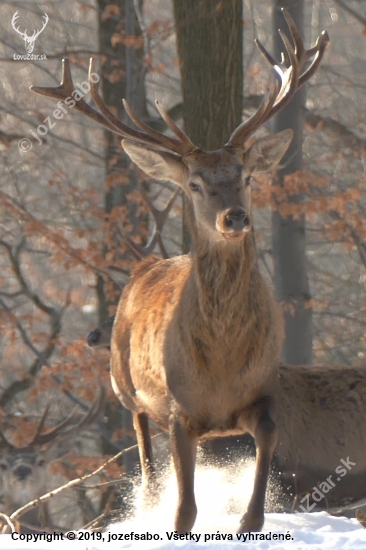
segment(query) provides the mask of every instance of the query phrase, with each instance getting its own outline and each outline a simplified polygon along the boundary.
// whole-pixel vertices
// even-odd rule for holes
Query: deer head
[[[20,12],[16,11],[12,19],[11,23],[13,28],[17,33],[21,35],[22,39],[25,41],[25,46],[27,53],[32,53],[34,48],[35,42],[38,37],[47,25],[49,18],[46,12],[43,16],[44,20],[42,28],[38,30],[34,30],[32,36],[27,36],[27,29],[23,32],[16,26],[16,22],[19,17],[19,13]]]
[[[257,112],[237,128],[223,147],[217,151],[206,152],[199,150],[156,101],[156,106],[162,118],[176,137],[172,138],[150,128],[137,118],[124,100],[126,111],[139,130],[132,129],[124,124],[111,113],[100,97],[97,83],[93,83],[89,77],[92,98],[101,112],[95,110],[82,100],[78,101],[75,108],[112,131],[124,137],[122,145],[130,157],[141,169],[154,178],[173,181],[183,189],[189,199],[193,233],[202,235],[204,239],[214,242],[241,241],[250,230],[252,223],[251,214],[250,177],[268,170],[282,158],[292,139],[292,131],[288,130],[258,139],[250,148],[246,148],[246,142],[251,134],[286,106],[299,88],[309,80],[319,67],[329,38],[325,31],[320,35],[315,46],[306,50],[294,22],[287,12],[283,11],[291,33],[293,44],[281,33],[286,52],[280,63],[273,59],[260,42],[256,41],[258,48],[272,67],[275,79],[269,86],[262,103]],[[35,93],[58,99],[66,99],[74,90],[68,59],[63,62],[63,73],[62,84],[55,88],[30,87]],[[94,63],[91,59],[89,75],[94,71]]]
[[[26,446],[18,447],[12,444],[0,430],[0,438],[1,446],[0,455],[0,476],[4,498],[4,510],[8,515],[20,507],[47,492],[46,481],[46,473],[48,466],[68,453],[71,449],[70,445],[72,440],[83,430],[93,423],[103,410],[105,398],[105,390],[101,389],[100,394],[87,413],[82,417],[74,411],[64,420],[46,432],[43,431],[48,412],[50,406],[46,407],[32,440]]]

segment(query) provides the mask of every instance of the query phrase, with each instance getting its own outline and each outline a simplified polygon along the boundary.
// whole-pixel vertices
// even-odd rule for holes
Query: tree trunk
[[[243,88],[243,17],[241,0],[173,0],[174,13],[177,37],[177,47],[180,63],[183,104],[184,129],[195,145],[205,150],[215,150],[220,148],[226,143],[234,129],[242,122]],[[239,438],[220,438],[205,444],[206,451],[211,452],[216,456],[228,456],[228,450],[237,447],[239,440],[242,445],[250,445],[249,436]],[[190,250],[190,236],[186,225],[184,223],[183,234],[183,254]]]
[[[219,149],[228,139],[234,128],[241,122],[243,101],[242,6],[242,0],[173,0],[177,39],[177,48],[180,62],[182,91],[184,107],[184,123],[185,131],[197,146],[206,150]],[[183,238],[183,253],[190,249],[190,237],[184,223]]]
[[[137,44],[126,46],[123,42],[123,36],[141,38],[141,31],[134,10],[133,0],[98,0],[100,15],[100,51],[103,60],[101,81],[104,101],[121,121],[126,119],[122,99],[126,99],[138,116],[144,115],[145,102],[144,87],[141,83],[144,74],[142,40],[140,48]],[[129,158],[123,151],[121,147],[121,138],[106,130],[106,153],[105,157],[106,179],[105,209],[108,216],[115,207],[128,206],[129,223],[133,228],[132,233],[139,233],[141,220],[137,215],[137,208],[135,204],[128,200],[128,195],[137,188],[137,182],[136,169],[132,166]],[[108,306],[118,301],[119,292],[115,299],[102,301],[106,293],[103,281],[100,285],[99,295],[103,306],[100,311],[100,323],[109,318]],[[114,231],[115,227],[111,226],[104,236],[106,253],[119,247]],[[118,8],[119,12],[117,17],[115,10],[110,10],[108,18],[105,14],[112,5]]]
[[[141,84],[140,78],[144,71],[142,43],[140,48],[137,44],[126,46],[121,39],[125,36],[141,37],[141,31],[134,11],[133,0],[98,0],[100,19],[99,23],[100,31],[100,52],[103,57],[102,74],[102,81],[103,99],[107,106],[111,107],[115,115],[121,119],[125,118],[122,101],[125,97],[133,109],[141,116],[141,105],[145,105],[144,97],[140,97],[144,88]],[[120,142],[121,138],[106,130],[105,134],[106,140],[106,181],[105,208],[107,217],[115,207],[128,206],[129,222],[133,228],[133,233],[138,233],[140,229],[140,220],[137,215],[137,207],[128,200],[128,194],[137,188],[136,170],[131,165],[131,161],[122,150]],[[109,406],[106,413],[109,419],[108,426],[112,433],[117,426],[122,427],[121,446],[125,448],[134,445],[132,417],[130,411],[121,406],[116,411],[114,406]],[[101,277],[97,283],[97,289],[100,301],[100,322],[104,321],[109,316],[108,306],[118,301],[121,289],[115,288],[115,298],[106,298],[106,289],[105,282]],[[115,226],[108,224],[104,239],[105,254],[119,248]],[[136,451],[123,456],[123,464],[126,472],[130,472],[136,465],[138,456]],[[115,452],[115,448],[104,448],[104,452],[108,454]],[[107,9],[112,6],[110,13]],[[115,12],[117,6],[119,14]],[[123,259],[122,253],[119,259]]]
[[[312,309],[306,305],[310,297],[310,292],[307,271],[305,231],[305,216],[295,220],[292,216],[283,219],[278,211],[274,211],[272,217],[272,231],[275,274],[276,297],[278,301],[284,303],[285,337],[282,358],[283,363],[300,364],[310,364],[312,360]],[[278,170],[276,180],[276,185],[282,185],[286,175],[302,169],[302,152],[303,118],[305,102],[305,90],[303,86],[287,107],[276,116],[273,123],[274,133],[287,128],[294,129],[294,139]],[[279,28],[288,35],[288,29],[280,9],[286,8],[294,20],[301,34],[303,34],[303,14],[304,4],[303,0],[295,2],[288,0],[276,0],[273,12],[274,55],[276,59],[280,59],[284,46],[278,32]],[[303,199],[301,194],[288,198],[288,202],[299,202]]]

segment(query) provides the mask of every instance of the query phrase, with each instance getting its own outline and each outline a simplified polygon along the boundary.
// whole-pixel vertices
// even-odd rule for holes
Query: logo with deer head
[[[26,28],[23,33],[17,25],[17,20],[19,17],[19,13],[20,12],[16,11],[11,21],[13,29],[22,37],[25,42],[25,49],[28,54],[32,53],[34,48],[35,42],[38,37],[45,28],[48,22],[49,18],[46,12],[43,17],[43,25],[41,29],[32,31],[34,35],[28,36]]]

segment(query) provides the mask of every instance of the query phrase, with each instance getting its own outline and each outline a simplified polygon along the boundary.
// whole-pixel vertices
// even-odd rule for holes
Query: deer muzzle
[[[26,479],[32,472],[32,471],[31,467],[24,465],[19,465],[14,471],[14,473],[18,479],[19,480],[21,481]]]
[[[90,347],[95,347],[99,343],[101,336],[101,332],[99,328],[97,328],[89,333],[87,337],[87,342]]]
[[[238,239],[239,240],[243,238],[245,234],[250,230],[251,225],[250,218],[247,212],[241,207],[227,209],[222,212],[217,216],[216,227],[219,232],[227,239],[234,240]]]

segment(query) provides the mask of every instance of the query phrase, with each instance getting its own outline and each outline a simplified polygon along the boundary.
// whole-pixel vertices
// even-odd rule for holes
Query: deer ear
[[[245,152],[244,163],[246,169],[253,175],[261,172],[265,172],[269,170],[279,163],[289,147],[293,137],[293,131],[288,129],[273,135],[266,136],[257,140],[248,151]]]
[[[122,146],[133,162],[135,162],[145,173],[154,178],[160,180],[168,180],[182,186],[186,180],[187,176],[187,169],[179,156],[170,153],[154,151],[142,145],[138,145],[127,140],[122,140]]]

